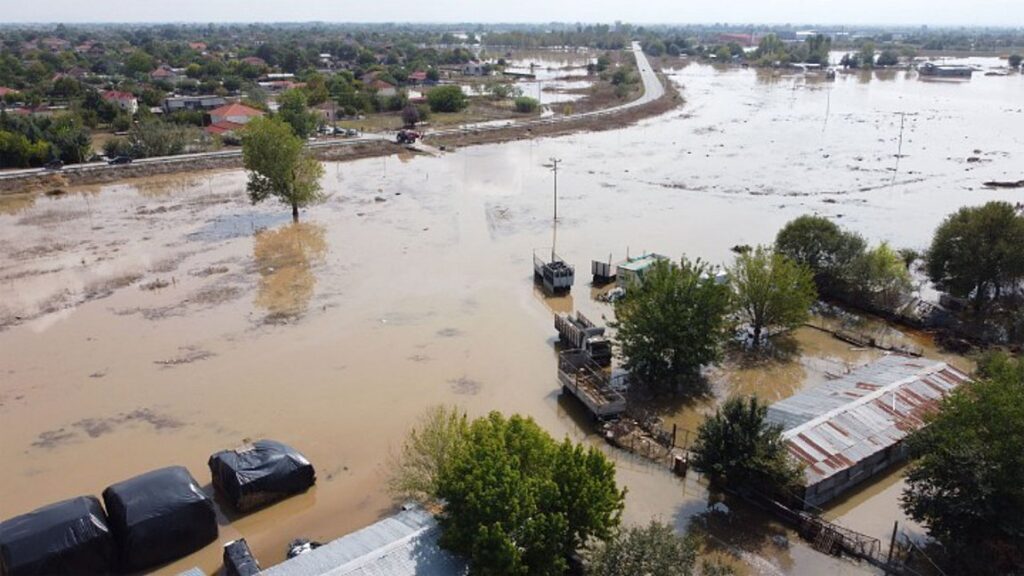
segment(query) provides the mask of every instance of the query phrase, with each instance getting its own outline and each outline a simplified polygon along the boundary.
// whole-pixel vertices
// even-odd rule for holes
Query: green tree
[[[876,62],[877,66],[894,66],[899,64],[899,54],[894,50],[888,49],[882,51],[879,55]]]
[[[450,113],[462,111],[468,104],[468,100],[466,96],[462,91],[460,86],[454,85],[444,85],[432,89],[427,95],[427,100],[432,112],[446,112]]]
[[[248,173],[247,189],[252,202],[256,203],[273,196],[292,207],[293,221],[298,221],[300,207],[319,202],[325,199],[319,181],[324,171],[321,163],[305,152],[303,141],[294,134],[290,126],[279,119],[255,118],[246,125],[242,137],[244,166]]]
[[[875,308],[891,312],[895,312],[906,302],[913,287],[911,277],[904,257],[884,242],[873,249],[869,250],[855,262],[852,274],[857,295],[866,303]]]
[[[939,288],[959,297],[973,296],[976,310],[981,311],[992,296],[998,299],[1003,291],[1021,280],[1024,275],[1024,216],[1017,214],[1014,206],[1007,202],[993,201],[979,207],[965,207],[946,218],[936,231],[926,259],[928,276]]]
[[[812,272],[806,266],[798,264],[784,255],[759,245],[753,250],[739,254],[734,265],[729,271],[729,280],[736,299],[736,304],[741,316],[753,329],[753,346],[758,347],[761,342],[762,330],[766,328],[793,329],[807,320],[811,306],[817,298]]]
[[[308,108],[305,92],[300,89],[291,89],[283,93],[279,98],[279,104],[278,115],[284,122],[290,126],[295,135],[302,139],[309,137],[316,130],[317,119],[316,114],[311,112]]]
[[[692,464],[694,469],[708,476],[709,480],[717,485],[743,491],[756,490],[768,493],[789,488],[800,481],[801,473],[799,466],[790,459],[779,426],[767,423],[767,405],[752,396],[746,399],[734,397],[729,399],[710,417],[700,425],[696,441],[691,450],[693,454]]]
[[[91,155],[91,137],[89,131],[83,124],[81,120],[75,115],[68,114],[56,119],[47,132],[47,139],[52,145],[57,156],[66,163],[80,163],[86,161]]]
[[[872,68],[875,63],[875,46],[873,42],[865,42],[862,46],[858,53],[858,59],[862,67],[867,68]]]
[[[442,469],[453,461],[455,455],[464,449],[469,428],[465,414],[453,407],[436,406],[427,410],[416,427],[411,430],[399,453],[391,464],[392,473],[388,482],[391,493],[402,499],[412,499],[425,503],[434,502],[439,492]]]
[[[160,121],[155,119],[150,119],[138,123],[132,126],[127,137],[127,142],[130,149],[130,155],[135,158],[142,158],[178,155],[189,151],[188,147],[200,138],[203,133],[198,127]]]
[[[636,526],[622,530],[604,544],[598,546],[587,556],[588,564],[587,574],[594,576],[693,576],[698,546],[694,537],[682,538],[675,534],[671,526],[653,520],[646,526]]]
[[[540,104],[538,100],[527,96],[519,96],[514,101],[516,111],[520,113],[533,113],[537,111]]]
[[[404,125],[408,127],[414,127],[420,120],[420,113],[418,108],[412,104],[407,104],[403,110],[401,115]]]
[[[625,493],[616,487],[613,464],[596,448],[575,445],[567,439],[559,445],[531,419],[514,416],[508,419],[493,411],[488,417],[478,419],[470,424],[464,447],[455,454],[450,464],[442,467],[438,495],[446,503],[439,520],[443,530],[441,545],[468,558],[474,575],[562,575],[567,567],[567,560],[585,541],[607,539],[620,521]]]
[[[637,382],[650,387],[670,390],[698,374],[700,367],[720,360],[722,343],[730,336],[727,316],[731,308],[729,287],[715,283],[708,266],[700,262],[691,263],[684,258],[679,265],[667,262],[658,262],[648,271],[640,285],[631,288],[624,299],[618,301],[615,306],[617,335],[616,339],[626,360],[625,365]]]
[[[865,251],[866,243],[863,238],[856,234],[844,231],[825,217],[805,215],[797,218],[786,224],[778,233],[775,240],[775,251],[807,267],[813,272],[820,293],[829,296],[844,296],[847,290],[853,265]]]
[[[1024,571],[1024,422],[1024,361],[996,355],[980,366],[984,380],[961,387],[944,401],[928,426],[911,435],[908,442],[914,460],[907,474],[907,486],[902,497],[902,506],[913,519],[926,525],[930,535],[944,545],[954,569],[962,573],[975,575],[1018,574]]]
[[[1020,68],[1021,64],[1024,59],[1021,54],[1013,54],[1008,57],[1008,64],[1010,68],[1015,69]]]
[[[149,54],[142,50],[136,50],[129,55],[125,62],[125,67],[129,73],[141,75],[150,73],[155,67],[155,59]]]

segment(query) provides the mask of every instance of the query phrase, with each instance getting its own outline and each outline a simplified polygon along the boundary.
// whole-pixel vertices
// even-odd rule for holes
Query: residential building
[[[209,112],[211,124],[215,125],[222,122],[229,122],[241,125],[245,124],[254,118],[265,115],[263,111],[238,103],[230,103],[212,110]]]
[[[339,112],[342,112],[334,101],[329,100],[314,107],[313,108],[327,124],[332,124],[339,119]]]
[[[397,91],[396,87],[389,83],[382,80],[374,80],[368,85],[371,89],[375,90],[378,96],[389,97],[397,95]]]
[[[166,64],[162,64],[149,74],[152,81],[162,81],[174,83],[180,79],[180,74]]]
[[[925,426],[928,415],[937,409],[942,400],[960,386],[969,383],[969,377],[961,371],[941,361],[890,355],[840,377],[772,404],[767,410],[767,421],[783,428],[782,436],[792,457],[804,466],[804,502],[807,507],[821,506],[882,471],[906,458],[907,452],[903,442],[909,434]]]
[[[413,85],[424,85],[427,81],[427,73],[424,71],[416,71],[408,75],[407,81]]]
[[[485,75],[484,65],[480,61],[473,60],[462,65],[462,74],[468,76],[481,76]]]
[[[261,67],[267,67],[266,61],[261,58],[254,56],[250,56],[241,59],[241,62],[254,66]]]
[[[162,106],[165,113],[171,113],[186,110],[212,110],[228,104],[225,98],[219,96],[209,95],[204,96],[175,96],[165,98]]]
[[[101,94],[103,100],[117,106],[122,110],[134,115],[138,110],[138,100],[131,92],[110,91],[106,91]]]

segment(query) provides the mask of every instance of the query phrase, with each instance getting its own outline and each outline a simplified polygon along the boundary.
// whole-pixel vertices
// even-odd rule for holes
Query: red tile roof
[[[218,135],[233,131],[245,126],[243,124],[227,121],[223,121],[207,126],[204,130],[208,133]]]
[[[211,117],[216,116],[224,117],[233,116],[247,116],[252,117],[265,115],[263,111],[238,103],[231,103],[210,111],[209,113]]]
[[[105,100],[126,101],[135,100],[136,98],[133,94],[128,92],[112,91],[107,91],[102,93],[102,98]]]
[[[9,93],[16,93],[20,92],[18,90],[6,87],[0,86],[0,97],[1,97]]]

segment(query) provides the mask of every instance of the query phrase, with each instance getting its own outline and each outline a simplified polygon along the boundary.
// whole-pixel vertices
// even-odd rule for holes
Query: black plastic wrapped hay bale
[[[270,440],[260,440],[242,449],[217,452],[210,457],[209,462],[214,487],[237,511],[246,512],[307,490],[315,484],[315,471],[313,466],[301,453],[282,443]]]
[[[97,498],[90,496],[83,496],[55,503],[0,523],[0,576],[27,576],[44,575],[49,576],[91,574],[102,575],[114,573],[116,566],[116,547],[104,511]]]
[[[218,530],[213,504],[210,498],[202,492],[197,482],[183,466],[173,466],[152,471],[108,487],[103,494],[111,529],[118,547],[122,570],[129,572],[140,571],[187,555],[205,546],[217,538]]]

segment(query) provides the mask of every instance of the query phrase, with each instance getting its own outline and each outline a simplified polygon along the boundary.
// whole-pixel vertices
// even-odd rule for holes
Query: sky
[[[642,0],[635,2],[619,0],[517,0],[513,2],[486,0],[175,0],[168,1],[138,0],[0,0],[0,23],[49,22],[288,22],[318,21],[333,22],[611,22],[618,20],[637,24],[660,23],[826,23],[856,25],[880,24],[905,25],[924,24],[950,26],[1001,26],[1024,27],[1024,0]]]

